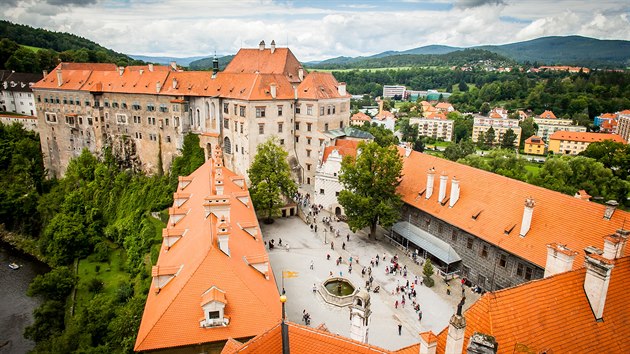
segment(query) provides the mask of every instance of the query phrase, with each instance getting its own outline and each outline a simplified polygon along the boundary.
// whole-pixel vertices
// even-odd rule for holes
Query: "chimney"
[[[440,182],[438,200],[439,204],[440,202],[441,204],[446,196],[446,191],[448,176],[447,174],[444,170],[441,174],[440,178]]]
[[[303,81],[304,79],[304,69],[300,66],[298,69],[298,75],[299,81]]]
[[[437,336],[431,331],[420,333],[420,347],[419,354],[436,354],[437,342]]]
[[[175,89],[177,88],[177,85],[178,83],[176,78],[173,78],[172,81],[172,88]]]
[[[142,75],[144,71],[143,69],[139,69],[139,74]]]
[[[340,96],[346,96],[347,93],[346,88],[346,83],[344,82],[340,82],[338,88],[338,92]]]
[[[604,219],[610,220],[612,217],[619,203],[614,200],[610,200],[605,203],[606,204],[606,208],[604,212]]]
[[[173,71],[177,71],[177,66],[176,61],[171,61],[170,63],[170,67],[171,67]]]
[[[530,229],[532,219],[534,204],[535,206],[535,203],[533,199],[534,198],[528,197],[525,202],[525,206],[523,215],[521,229],[519,235],[522,237],[524,237]]]
[[[46,77],[48,75],[48,71],[47,70],[43,70],[43,77]]]
[[[376,100],[378,104],[378,113],[381,113],[383,110],[383,106],[384,102],[383,101],[380,97]]]
[[[216,166],[215,165],[215,169],[214,182],[216,195],[219,196],[223,195],[224,187],[222,171],[222,167]]]
[[[270,92],[273,99],[275,99],[277,95],[277,87],[275,83],[271,83],[270,86]]]
[[[229,256],[230,255],[229,246],[229,238],[230,228],[224,216],[219,221],[217,228],[217,236],[219,249],[223,252]]]
[[[585,258],[586,273],[584,281],[584,290],[596,320],[601,322],[603,315],[604,308],[610,279],[611,272],[614,266],[614,262],[608,259],[598,255],[587,255]]]
[[[458,314],[454,314],[451,318],[449,322],[445,352],[445,354],[461,354],[463,350],[465,327],[466,329],[466,322],[465,318],[461,314],[461,306],[458,309]]]
[[[494,336],[489,335],[475,332],[470,338],[469,343],[467,349],[467,354],[496,354],[498,350],[498,344]]]
[[[435,170],[432,168],[428,170],[427,175],[427,182],[425,198],[428,199],[432,196],[434,180]]]
[[[573,262],[578,252],[571,250],[564,245],[553,243],[551,244],[547,244],[547,261],[546,261],[544,277],[551,276],[560,273],[567,272],[573,268]]]
[[[454,175],[452,179],[450,199],[449,203],[449,207],[452,208],[455,204],[458,201],[460,192],[459,181]]]
[[[262,41],[259,44],[259,50],[262,51],[265,49],[265,44],[264,40],[260,40]]]
[[[57,69],[56,71],[58,86],[61,86],[63,84],[62,71],[61,69]]]
[[[161,89],[161,85],[160,81],[156,81],[156,93],[159,93]]]
[[[271,45],[271,53],[273,54],[275,52],[276,46],[275,40],[272,40]]]
[[[149,62],[148,67],[149,72],[153,72],[154,70],[154,66],[151,62],[150,64]]]
[[[213,73],[212,78],[215,78],[219,70],[219,63],[218,59],[215,54],[214,58],[213,59],[212,66],[213,64]]]
[[[119,66],[118,68],[119,74],[119,76],[122,76],[124,72],[124,68],[123,66]]]
[[[297,102],[298,98],[298,90],[296,86],[294,86],[294,100],[296,100]]]
[[[604,237],[604,242],[603,257],[607,259],[612,260],[620,258],[624,256],[625,247],[630,231],[623,229],[618,229],[616,234]]]

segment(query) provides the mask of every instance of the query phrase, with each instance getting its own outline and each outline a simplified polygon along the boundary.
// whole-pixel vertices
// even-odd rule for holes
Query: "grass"
[[[538,163],[527,163],[525,166],[525,168],[528,172],[532,174],[532,176],[537,176],[539,173],[543,165]]]
[[[413,67],[407,66],[403,67],[396,67],[374,68],[360,68],[338,69],[309,69],[310,71],[327,72],[334,72],[332,71],[341,72],[345,72],[357,70],[360,71],[373,71],[394,70],[403,70],[410,69]]]
[[[151,247],[150,256],[150,265],[156,265],[157,261],[162,244],[161,242],[157,242],[162,240],[162,230],[166,227],[166,223],[162,222],[162,221],[149,216],[148,219],[152,223],[156,230],[156,234],[155,237],[156,243]]]
[[[42,48],[30,46],[25,45],[21,45],[21,46],[30,50],[34,52],[37,52],[42,49]]]
[[[113,295],[121,284],[130,282],[130,275],[124,269],[126,256],[124,250],[119,248],[114,248],[115,246],[112,242],[110,245],[111,249],[108,262],[98,262],[93,260],[93,256],[90,256],[85,259],[80,260],[78,272],[79,280],[77,295],[77,304],[87,304],[93,296],[88,289],[89,282],[94,278],[99,279],[103,284],[103,288],[101,292],[109,295]]]

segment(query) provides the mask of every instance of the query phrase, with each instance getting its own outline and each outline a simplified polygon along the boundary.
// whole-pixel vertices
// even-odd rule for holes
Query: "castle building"
[[[0,70],[0,110],[6,112],[11,112],[29,116],[36,116],[36,109],[35,100],[31,88],[32,85],[41,80],[42,74],[22,73],[6,70]]]
[[[189,133],[197,134],[207,158],[212,155],[212,147],[218,144],[222,146],[226,167],[245,175],[256,153],[257,145],[274,136],[289,154],[289,162],[296,180],[312,186],[319,153],[331,141],[326,132],[348,126],[350,113],[350,96],[346,91],[346,83],[338,83],[330,73],[307,73],[293,54],[288,48],[276,48],[274,41],[268,48],[262,41],[257,49],[241,49],[222,72],[218,72],[218,60],[212,72],[179,71],[175,66],[167,67],[154,65],[119,68],[112,64],[90,64],[62,63],[33,87],[37,103],[40,135],[46,168],[54,175],[62,175],[70,160],[85,148],[99,154],[104,147],[111,147],[114,153],[134,168],[154,174],[160,166],[167,169],[181,148],[184,136]]]

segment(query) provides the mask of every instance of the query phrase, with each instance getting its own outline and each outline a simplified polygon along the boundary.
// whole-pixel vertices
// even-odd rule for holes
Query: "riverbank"
[[[34,258],[38,261],[47,265],[50,267],[50,265],[46,258],[42,253],[37,244],[36,240],[32,238],[7,231],[4,227],[4,225],[0,224],[0,243],[4,243],[13,248],[26,255],[30,256]]]

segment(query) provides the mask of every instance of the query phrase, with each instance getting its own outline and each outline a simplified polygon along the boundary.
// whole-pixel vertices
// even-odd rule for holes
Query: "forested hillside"
[[[212,70],[212,63],[214,58],[210,57],[208,58],[201,59],[193,61],[189,65],[189,70]],[[219,57],[218,59],[219,65],[219,69],[222,70],[225,68],[234,57],[234,55],[229,55],[227,56]]]
[[[69,62],[102,62],[115,63],[119,65],[133,65],[142,64],[143,62],[135,60],[125,55],[103,47],[96,43],[84,38],[69,33],[55,32],[1,20],[0,25],[0,65],[2,69],[14,70],[20,72],[29,72],[38,73],[44,70],[52,70],[60,61]]]

